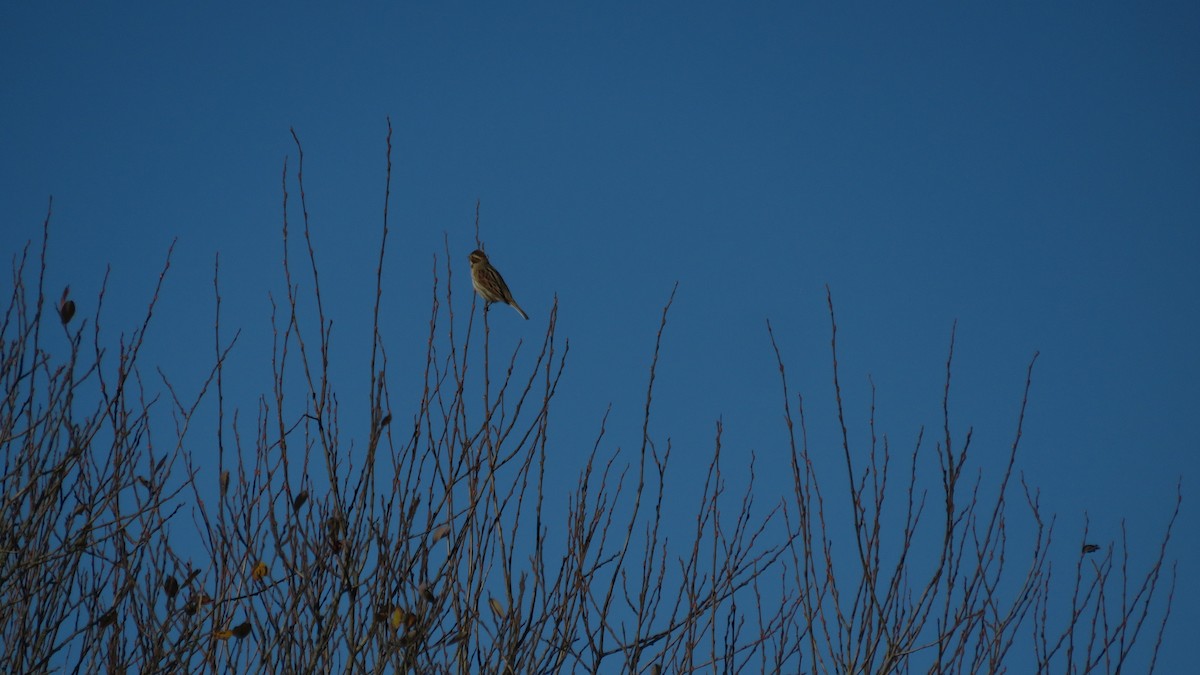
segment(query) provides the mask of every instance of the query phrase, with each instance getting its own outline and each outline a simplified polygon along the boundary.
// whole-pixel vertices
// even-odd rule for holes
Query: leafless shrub
[[[799,437],[782,357],[769,322],[768,327],[782,378],[786,421],[790,432],[795,509],[788,512],[789,529],[797,533],[788,572],[799,597],[780,654],[801,653],[809,671],[838,673],[949,672],[996,673],[1016,667],[1025,672],[1120,672],[1137,642],[1145,647],[1144,661],[1152,671],[1174,591],[1173,566],[1165,592],[1160,586],[1166,563],[1166,549],[1179,509],[1179,497],[1157,553],[1143,577],[1112,566],[1111,552],[1101,561],[1085,562],[1094,545],[1075,549],[1073,594],[1067,603],[1062,589],[1052,586],[1051,538],[1054,519],[1045,520],[1036,493],[1021,479],[1022,491],[1015,514],[1010,497],[1036,354],[1029,364],[1015,432],[1002,473],[993,476],[971,471],[972,430],[957,438],[952,430],[950,407],[954,336],[952,331],[944,388],[940,437],[932,449],[941,480],[931,486],[921,480],[919,470],[931,461],[923,429],[909,454],[906,470],[895,467],[902,460],[875,428],[873,384],[869,448],[853,448],[846,425],[837,355],[837,328],[832,297],[827,288],[836,405],[846,477],[820,476],[810,455],[802,399],[797,398]],[[849,499],[850,523],[828,521],[826,507],[830,499]],[[854,541],[850,551],[835,551],[836,536]],[[1014,531],[1026,533],[1020,545],[1008,541]],[[1122,590],[1119,601],[1109,596],[1115,585]]]
[[[341,353],[325,308],[303,184],[303,153],[297,138],[301,240],[293,233],[289,167],[283,173],[284,296],[272,304],[272,380],[248,429],[239,410],[226,409],[227,357],[239,338],[221,333],[221,283],[215,273],[214,350],[209,378],[188,397],[162,374],[145,382],[140,353],[170,260],[169,253],[141,326],[115,341],[101,330],[103,285],[92,310],[64,290],[52,313],[45,310],[49,213],[31,289],[29,246],[14,259],[13,290],[2,324],[0,427],[0,659],[11,672],[497,672],[888,672],[1120,671],[1140,644],[1151,667],[1160,644],[1174,583],[1163,578],[1173,517],[1149,570],[1140,575],[1127,567],[1128,543],[1096,550],[1084,546],[1064,589],[1051,584],[1051,519],[1043,518],[1036,491],[1023,484],[1012,514],[1021,418],[1001,477],[970,473],[971,436],[951,433],[949,358],[940,437],[931,450],[922,436],[903,462],[871,424],[871,447],[851,447],[837,374],[836,321],[831,342],[845,478],[820,476],[810,457],[802,401],[793,409],[779,346],[768,323],[781,374],[794,490],[757,508],[752,455],[749,481],[735,490],[723,475],[723,428],[719,425],[688,543],[663,502],[673,451],[649,432],[657,365],[675,292],[665,304],[649,371],[641,438],[631,454],[608,450],[604,419],[563,511],[546,504],[549,421],[570,345],[557,335],[556,306],[539,343],[493,359],[489,313],[455,298],[451,251],[435,262],[424,371],[413,409],[395,410],[380,317],[392,170],[389,126],[388,165],[364,415],[346,414],[332,377]],[[186,441],[205,397],[215,398],[217,448],[197,454]],[[1014,516],[1032,525],[1032,547],[1012,551],[1008,540]],[[834,499],[849,501],[849,523],[826,517]],[[941,482],[929,487],[919,478],[922,466],[937,466]]]

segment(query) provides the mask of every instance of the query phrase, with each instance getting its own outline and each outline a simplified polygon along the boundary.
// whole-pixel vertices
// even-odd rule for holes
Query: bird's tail
[[[515,301],[509,303],[524,319],[528,320],[529,316],[519,307]]]

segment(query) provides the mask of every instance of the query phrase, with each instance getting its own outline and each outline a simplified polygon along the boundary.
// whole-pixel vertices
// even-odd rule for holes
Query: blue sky
[[[1060,538],[1074,542],[1086,511],[1097,541],[1114,541],[1125,518],[1135,547],[1157,543],[1181,478],[1186,504],[1172,549],[1182,571],[1162,668],[1191,664],[1186,637],[1200,621],[1196,495],[1200,354],[1200,7],[1194,3],[813,4],[809,3],[365,3],[352,8],[304,4],[7,3],[0,10],[0,236],[6,256],[38,233],[53,194],[51,286],[93,295],[111,263],[110,326],[133,326],[172,239],[180,242],[151,351],[174,377],[198,383],[194,354],[211,354],[212,258],[220,252],[228,324],[246,331],[237,357],[266,389],[267,293],[280,291],[281,173],[293,126],[304,144],[307,195],[329,295],[337,297],[347,350],[369,309],[384,184],[385,118],[391,116],[395,145],[385,337],[402,373],[419,373],[434,257],[449,239],[462,294],[477,199],[487,250],[533,321],[500,315],[503,330],[537,341],[555,294],[571,354],[558,408],[562,471],[573,476],[608,403],[614,403],[614,443],[634,446],[654,330],[672,285],[680,282],[664,346],[655,430],[681,453],[708,456],[715,419],[726,423],[726,451],[756,454],[768,466],[785,458],[778,383],[764,321],[774,324],[795,390],[804,393],[820,438],[830,441],[827,283],[837,304],[843,384],[860,439],[865,437],[867,375],[876,382],[880,429],[905,448],[922,424],[937,428],[948,333],[957,319],[954,419],[997,455],[1011,440],[1027,362],[1039,350],[1020,465],[1060,521]]]

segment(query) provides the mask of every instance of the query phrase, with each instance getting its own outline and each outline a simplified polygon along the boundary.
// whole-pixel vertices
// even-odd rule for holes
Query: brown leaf
[[[327,539],[330,547],[333,553],[339,554],[344,550],[346,543],[340,536],[346,529],[346,521],[338,516],[334,516],[327,519],[326,523]]]
[[[326,525],[328,534],[330,538],[337,538],[346,528],[345,520],[337,516],[332,516],[327,519]]]
[[[69,292],[69,284],[64,290],[57,307],[61,322],[65,325],[73,318],[76,310],[76,306],[74,302],[68,298]]]
[[[211,598],[204,593],[191,595],[183,608],[188,615],[194,615],[203,606],[212,602]]]
[[[294,497],[292,505],[294,512],[298,512],[301,507],[307,500],[309,495],[307,491],[303,490]]]
[[[76,311],[76,306],[73,300],[68,300],[60,306],[59,311],[60,319],[63,324],[69,323]]]
[[[172,576],[168,575],[163,581],[162,586],[165,593],[169,598],[173,597],[179,592],[179,582]]]
[[[105,612],[98,617],[95,623],[102,629],[114,624],[117,618],[117,612],[115,607]]]
[[[498,617],[503,617],[505,613],[505,609],[502,603],[494,597],[489,597],[488,603],[492,611]]]
[[[251,625],[249,621],[246,621],[231,629],[232,635],[240,640],[243,639],[249,635],[251,631]]]

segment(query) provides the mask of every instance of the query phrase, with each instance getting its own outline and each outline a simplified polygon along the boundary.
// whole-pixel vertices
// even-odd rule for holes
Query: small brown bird
[[[513,307],[524,319],[528,320],[528,316],[515,301],[511,292],[500,274],[490,263],[485,253],[481,250],[475,250],[469,255],[473,287],[486,302],[485,307],[492,302],[503,302]]]

